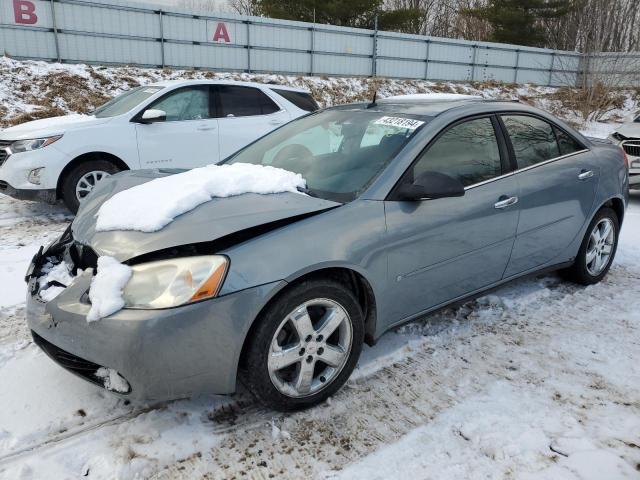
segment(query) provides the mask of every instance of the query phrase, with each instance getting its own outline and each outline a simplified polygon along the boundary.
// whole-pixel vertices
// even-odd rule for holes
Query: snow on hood
[[[287,192],[298,193],[298,188],[304,188],[306,183],[300,174],[274,167],[241,163],[227,165],[209,165],[171,176],[157,179],[120,192],[105,202],[99,209],[96,224],[96,231],[127,230],[135,230],[143,232],[152,232],[160,230],[179,216],[214,198],[222,198],[249,193],[268,194]]]
[[[231,234],[250,228],[294,217],[316,213],[337,207],[340,203],[291,192],[266,195],[251,193],[220,198],[214,198],[177,217],[163,228],[155,232],[143,232],[131,230],[96,231],[96,219],[102,204],[120,192],[157,179],[179,174],[179,170],[156,170],[126,171],[103,180],[82,205],[72,225],[73,238],[80,243],[89,246],[99,255],[109,255],[122,262],[144,254],[177,246],[213,241]],[[148,208],[153,211],[153,205]]]
[[[17,140],[29,138],[34,138],[59,134],[63,133],[71,128],[82,127],[86,126],[91,123],[98,124],[103,123],[109,120],[108,118],[103,119],[99,119],[92,115],[70,114],[71,115],[60,116],[41,119],[23,123],[0,131],[0,136],[5,137],[9,137],[13,140]]]

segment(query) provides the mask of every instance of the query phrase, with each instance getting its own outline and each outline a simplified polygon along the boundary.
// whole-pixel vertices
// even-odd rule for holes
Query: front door
[[[464,196],[415,202],[399,201],[385,201],[385,211],[388,233],[388,281],[394,298],[393,321],[397,322],[415,313],[426,310],[486,287],[501,280],[512,250],[518,219],[517,205],[518,185],[514,175],[505,175],[509,170],[506,149],[496,135],[496,118],[482,117],[457,123],[438,137],[421,156],[407,174],[413,179],[425,171],[444,173],[460,180],[466,188]]]
[[[141,168],[191,168],[219,162],[218,120],[214,118],[214,109],[209,86],[192,86],[177,89],[168,93],[146,108],[161,110],[166,113],[166,121],[147,124],[136,123],[136,132]]]
[[[233,85],[216,85],[216,100],[220,132],[220,158],[223,159],[290,120],[290,114],[282,109],[262,91],[257,88]]]
[[[547,121],[535,116],[514,114],[501,116],[519,169],[516,174],[520,188],[520,200],[518,204],[520,216],[513,252],[505,275],[509,277],[547,264],[568,261],[567,248],[580,232],[591,210],[599,175],[599,166],[596,158],[568,133]]]

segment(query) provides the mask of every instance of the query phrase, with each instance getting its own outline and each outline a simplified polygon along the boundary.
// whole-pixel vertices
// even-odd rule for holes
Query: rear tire
[[[258,318],[256,327],[251,333],[241,376],[242,381],[260,402],[275,410],[289,411],[307,408],[319,404],[340,389],[353,371],[361,352],[364,336],[364,321],[361,309],[353,293],[340,283],[329,280],[320,279],[306,281],[294,286],[275,299]]]
[[[65,176],[62,183],[62,199],[69,210],[73,213],[77,213],[80,203],[90,192],[95,184],[96,179],[100,180],[105,177],[119,172],[120,168],[108,160],[96,159],[83,162],[72,168]]]
[[[600,282],[609,270],[614,258],[617,249],[619,233],[619,221],[617,215],[613,209],[604,206],[596,214],[587,229],[574,264],[566,270],[566,275],[570,280],[583,285],[590,285]]]

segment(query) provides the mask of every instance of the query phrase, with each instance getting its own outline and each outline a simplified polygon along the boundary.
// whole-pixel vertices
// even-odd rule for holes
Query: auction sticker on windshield
[[[387,126],[392,126],[400,128],[404,128],[410,130],[415,130],[426,122],[418,120],[407,118],[388,116],[383,116],[374,122],[374,124],[386,125]]]

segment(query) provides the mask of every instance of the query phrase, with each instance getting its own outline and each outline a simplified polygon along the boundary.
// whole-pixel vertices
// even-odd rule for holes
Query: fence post
[[[513,83],[517,83],[517,80],[519,67],[520,53],[520,49],[516,49],[516,58],[515,62],[514,71]]]
[[[426,46],[425,65],[425,80],[428,80],[429,59],[430,47],[430,41],[428,38],[426,41]]]
[[[377,73],[377,57],[378,23],[378,17],[376,14],[374,21],[374,30],[373,41],[372,64],[372,77],[375,77]]]
[[[309,28],[310,34],[310,48],[309,52],[310,58],[310,76],[313,76],[314,68],[314,43],[315,23],[313,26]]]
[[[59,47],[58,32],[56,19],[55,10],[54,0],[50,0],[51,13],[52,17],[52,24],[54,36],[55,49],[57,62],[61,62],[60,48]]]
[[[474,43],[473,48],[472,62],[471,79],[469,79],[473,82],[475,78],[475,72],[477,53],[477,45],[475,44]]]
[[[165,68],[165,60],[164,41],[164,37],[163,16],[163,12],[164,11],[160,10],[158,11],[159,17],[160,38],[161,52],[161,64],[162,68]]]
[[[550,86],[551,86],[552,77],[554,68],[555,55],[556,55],[555,51],[551,53],[551,67],[550,65],[548,80],[547,85]]]
[[[251,74],[251,53],[250,32],[250,27],[251,23],[249,20],[245,21],[246,25],[247,49],[247,72]]]

